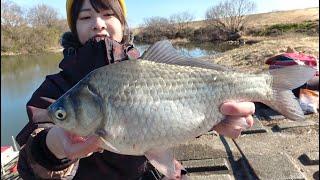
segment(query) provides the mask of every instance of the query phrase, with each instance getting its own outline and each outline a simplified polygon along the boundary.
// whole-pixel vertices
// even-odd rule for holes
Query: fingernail
[[[246,122],[248,126],[247,128],[251,128],[253,126],[253,122],[251,120],[251,124],[249,119],[246,119]]]
[[[253,103],[252,102],[251,109],[252,114],[256,113],[255,112],[255,104]]]

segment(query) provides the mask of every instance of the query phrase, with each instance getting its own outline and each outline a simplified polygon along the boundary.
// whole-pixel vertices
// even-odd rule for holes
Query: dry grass
[[[276,24],[301,23],[307,21],[318,21],[319,19],[319,7],[314,7],[316,8],[310,8],[293,10],[285,11],[281,11],[265,13],[255,14],[249,15],[247,16],[248,20],[247,27],[245,27],[249,29],[252,28],[263,28],[263,27],[272,25]],[[209,24],[205,21],[194,21],[188,23],[188,27],[196,29],[207,26]],[[133,34],[137,34],[144,28],[133,28],[132,30]]]
[[[317,6],[317,8],[297,9],[299,10],[282,11],[274,12],[258,14],[250,15],[248,17],[249,22],[247,25],[250,27],[256,27],[268,25],[279,24],[295,23],[299,23],[310,20],[312,21],[320,19],[319,18],[319,9]]]
[[[258,43],[251,45],[245,45],[239,48],[211,57],[207,57],[216,63],[235,68],[241,71],[248,71],[257,72],[262,71],[268,69],[268,67],[265,63],[266,59],[275,55],[280,54],[286,51],[287,47],[293,48],[297,51],[312,55],[319,58],[319,36],[317,35],[311,36],[303,34],[295,33],[288,33],[281,36],[271,37],[257,37],[245,36],[242,38],[246,41],[247,40],[251,40],[258,41]],[[319,8],[310,8],[306,9],[286,11],[268,13],[252,15],[248,18],[252,19],[250,26],[255,26],[255,27],[275,24],[288,23],[297,23],[310,20],[312,21],[319,20]]]
[[[312,55],[319,58],[319,36],[308,36],[300,34],[287,34],[285,35],[276,37],[276,38],[269,37],[267,38],[255,38],[261,41],[252,45],[245,45],[239,48],[234,49],[215,56],[205,57],[205,59],[211,59],[214,63],[221,64],[225,66],[232,67],[241,71],[245,71],[258,72],[268,69],[268,67],[265,63],[266,59],[275,55],[285,52],[289,46],[297,51]],[[253,38],[251,37],[247,37],[248,39]]]
[[[239,48],[228,51],[218,55],[204,58],[205,59],[209,59],[215,63],[221,64],[226,66],[233,67],[241,71],[246,71],[259,72],[268,69],[268,67],[265,63],[266,59],[275,55],[285,52],[289,46],[297,51],[312,55],[319,58],[319,36],[317,35],[312,36],[298,33],[287,33],[281,36],[271,37],[259,37],[245,36],[241,37],[246,41],[249,40],[258,41],[258,43],[251,45],[245,45]],[[267,25],[279,24],[294,23],[300,23],[306,21],[314,21],[319,20],[319,7],[315,8],[300,9],[298,10],[282,11],[250,15],[248,16],[250,19],[249,27],[253,27],[258,28]],[[197,28],[207,25],[202,21],[189,23],[193,28]]]
[[[320,19],[319,18],[319,7],[315,7],[317,8],[310,8],[294,10],[284,11],[280,11],[274,12],[264,13],[249,15],[247,16],[248,20],[247,26],[250,27],[248,28],[253,27],[258,28],[267,25],[281,24],[292,23],[299,23],[310,20],[312,21]],[[191,23],[190,22],[190,27],[192,27],[196,29],[207,25],[207,23],[203,21],[195,21]]]

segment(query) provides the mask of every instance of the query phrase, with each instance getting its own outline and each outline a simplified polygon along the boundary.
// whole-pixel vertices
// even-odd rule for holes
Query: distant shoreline
[[[246,31],[243,31],[240,37],[235,43],[242,41],[251,42],[256,39],[267,39],[271,38],[278,39],[279,36],[294,34],[315,35],[319,35],[319,6],[314,8],[298,9],[294,10],[282,11],[278,11],[266,13],[251,14],[247,16],[250,20],[247,25]],[[174,38],[169,39],[174,43],[185,43],[191,41],[196,43],[209,42],[218,42],[215,40],[211,40],[210,38],[212,34],[207,35],[205,38],[200,31],[200,33],[195,33],[191,33],[192,36],[188,36],[188,34]],[[30,54],[45,53],[57,53],[63,51],[62,47],[55,44],[56,47],[52,47],[47,50],[36,52],[1,52],[1,56],[9,56]],[[204,21],[194,21],[189,23],[188,27],[194,30],[198,30],[201,28],[207,27],[208,24]],[[145,43],[149,44],[153,42],[144,42],[144,38],[140,38],[141,41],[139,41],[139,35],[143,30],[143,28],[133,28],[132,31],[135,37],[135,43]],[[188,38],[190,37],[195,37],[192,39]],[[228,43],[228,41],[222,41]],[[220,34],[215,34],[218,36]],[[41,47],[38,49],[41,50]],[[246,37],[250,37],[249,39]]]
[[[20,53],[16,52],[1,52],[1,56],[10,56],[25,55],[29,55],[41,53],[58,53],[63,51],[63,48],[59,47],[60,48],[53,48],[40,52],[31,53],[25,52]]]

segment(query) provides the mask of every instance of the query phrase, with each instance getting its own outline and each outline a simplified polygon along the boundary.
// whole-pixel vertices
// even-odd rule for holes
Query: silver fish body
[[[106,142],[103,148],[117,153],[131,155],[143,155],[153,149],[165,149],[185,142],[207,132],[225,117],[219,110],[222,103],[233,100],[238,101],[249,101],[262,102],[272,107],[292,119],[303,119],[303,114],[298,103],[290,90],[299,86],[312,77],[314,73],[309,67],[297,66],[276,70],[272,73],[250,74],[197,67],[154,62],[142,59],[126,61],[102,67],[93,71],[49,107],[49,115],[57,125],[75,134],[82,136],[97,134],[101,136]],[[301,77],[302,72],[306,77]]]
[[[102,102],[105,106],[103,123],[97,127],[102,128],[110,134],[106,139],[120,151],[125,154],[136,155],[141,155],[152,148],[169,147],[173,145],[181,143],[187,140],[209,131],[213,126],[221,121],[223,117],[219,110],[220,105],[225,101],[232,100],[262,101],[267,97],[271,97],[272,92],[271,85],[271,77],[264,75],[248,75],[236,73],[226,73],[217,71],[191,67],[169,65],[140,60],[136,61],[129,61],[109,67],[93,74],[87,81],[92,83],[85,83],[83,89],[88,84],[95,94],[99,94]],[[256,82],[256,86],[251,85]]]
[[[223,102],[234,100],[267,102],[273,100],[272,76],[267,74],[246,74],[234,72],[226,72],[194,67],[169,65],[142,60],[132,60],[103,67],[90,74],[60,99],[60,107],[65,107],[69,116],[74,115],[74,121],[70,127],[62,120],[62,126],[69,129],[75,133],[83,136],[92,134],[98,130],[103,130],[107,133],[105,138],[123,154],[141,155],[149,149],[157,147],[169,147],[186,141],[210,130],[213,126],[221,121],[223,116],[218,109]],[[61,125],[61,120],[55,122]]]

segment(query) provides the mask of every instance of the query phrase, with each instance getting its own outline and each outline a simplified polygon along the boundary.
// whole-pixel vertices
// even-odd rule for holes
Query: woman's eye
[[[78,18],[81,20],[91,19],[90,18],[90,16],[84,16],[82,17]]]
[[[104,16],[109,17],[110,16],[114,16],[114,13],[107,13],[105,14],[104,15]]]

